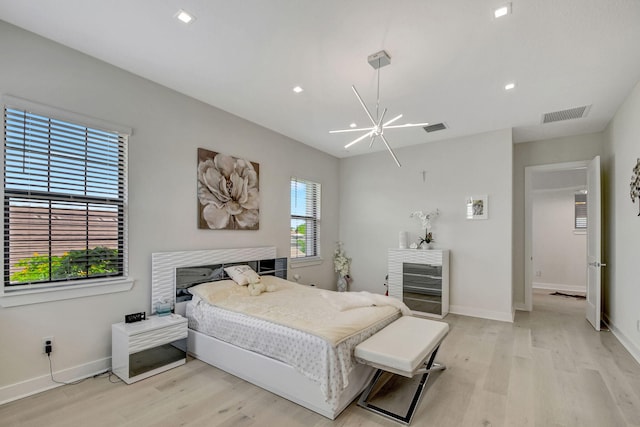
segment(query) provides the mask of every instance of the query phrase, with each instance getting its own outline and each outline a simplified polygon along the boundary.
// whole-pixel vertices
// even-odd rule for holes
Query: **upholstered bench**
[[[411,421],[414,413],[421,399],[430,372],[445,369],[445,366],[435,363],[435,358],[441,343],[447,334],[449,327],[447,323],[410,316],[403,316],[358,345],[355,349],[355,356],[358,361],[378,369],[372,380],[362,394],[357,405],[379,414],[408,425]],[[368,400],[371,393],[384,371],[411,378],[419,374],[423,374],[414,394],[406,415],[397,414],[371,404]]]

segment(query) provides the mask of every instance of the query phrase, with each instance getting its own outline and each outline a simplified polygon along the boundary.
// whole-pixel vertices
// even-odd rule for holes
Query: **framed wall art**
[[[259,185],[259,164],[254,162],[204,149],[198,147],[197,171],[198,229],[235,230],[259,230],[259,204],[260,200]]]
[[[484,219],[488,219],[488,195],[481,195],[479,196],[470,196],[466,198],[466,218],[471,220]]]

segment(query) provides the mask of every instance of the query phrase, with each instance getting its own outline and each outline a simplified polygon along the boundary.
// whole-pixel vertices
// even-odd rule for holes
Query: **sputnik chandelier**
[[[391,125],[401,118],[402,113],[384,123],[384,119],[387,112],[387,108],[383,109],[382,114],[379,114],[380,100],[380,68],[390,64],[390,56],[384,50],[368,56],[368,62],[373,68],[377,70],[377,87],[376,110],[376,117],[374,118],[367,107],[354,85],[351,87],[360,104],[371,122],[371,127],[345,129],[329,131],[333,133],[360,132],[365,131],[366,133],[347,144],[344,148],[346,149],[368,137],[371,137],[369,147],[371,147],[378,136],[380,138],[393,158],[398,167],[402,166],[390,146],[384,134],[385,129],[393,129],[415,127],[423,127],[428,125],[428,123],[421,123],[413,124],[409,123],[400,125]]]

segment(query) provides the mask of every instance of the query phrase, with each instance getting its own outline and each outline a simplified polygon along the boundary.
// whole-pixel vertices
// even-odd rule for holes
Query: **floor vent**
[[[586,116],[591,106],[592,105],[588,105],[564,110],[547,113],[543,114],[542,122],[543,124],[555,122],[560,121],[582,118]]]
[[[445,123],[435,123],[437,124],[430,125],[423,127],[424,130],[429,133],[432,132],[439,131],[447,129],[447,127]]]

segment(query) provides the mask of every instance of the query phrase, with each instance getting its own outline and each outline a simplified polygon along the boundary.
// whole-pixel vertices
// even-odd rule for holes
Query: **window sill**
[[[573,231],[574,235],[583,235],[587,234],[587,230],[585,229],[574,229]]]
[[[132,289],[135,279],[127,278],[112,280],[97,280],[81,284],[56,287],[33,289],[13,290],[4,288],[4,292],[0,297],[0,306],[5,307],[11,307],[79,298],[98,295],[128,291]]]
[[[319,265],[323,263],[323,259],[320,257],[309,257],[307,258],[295,259],[290,259],[290,267],[293,268],[299,268],[317,265]]]

